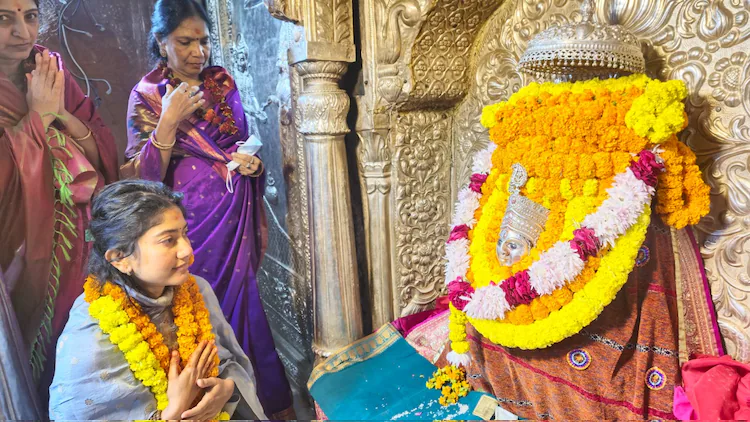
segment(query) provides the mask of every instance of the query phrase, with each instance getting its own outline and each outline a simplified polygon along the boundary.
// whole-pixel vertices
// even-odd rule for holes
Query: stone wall
[[[102,117],[115,136],[121,162],[127,145],[126,122],[127,103],[131,89],[151,67],[148,58],[147,44],[150,20],[154,0],[102,1],[82,0],[69,0],[67,6],[56,0],[42,0],[40,5],[42,10],[43,28],[38,42],[62,54],[67,68],[74,74],[82,76],[81,68],[90,80],[90,96],[96,100]],[[66,16],[61,22],[68,27],[61,33],[59,24],[62,11]],[[83,90],[87,92],[85,80],[78,80]],[[107,80],[112,88],[110,94],[106,83],[97,79]],[[75,30],[84,31],[91,35],[79,33]],[[67,38],[67,49],[63,37]]]

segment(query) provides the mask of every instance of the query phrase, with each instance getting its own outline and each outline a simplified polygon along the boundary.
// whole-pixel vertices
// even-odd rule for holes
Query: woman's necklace
[[[193,113],[197,118],[205,120],[211,126],[218,126],[220,134],[233,135],[237,133],[238,129],[231,108],[222,92],[221,88],[213,78],[206,78],[203,82],[204,86],[211,96],[211,100],[213,104],[218,104],[219,111],[218,115],[213,108],[206,110],[199,108]],[[169,84],[174,87],[179,86],[183,81],[179,78],[175,77],[173,71],[162,64]]]

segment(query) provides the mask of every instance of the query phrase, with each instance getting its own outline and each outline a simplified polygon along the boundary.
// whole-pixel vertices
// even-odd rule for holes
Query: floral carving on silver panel
[[[397,261],[395,266],[398,280],[399,301],[403,316],[426,309],[442,290],[444,267],[444,243],[447,236],[451,208],[449,187],[450,173],[450,118],[445,113],[420,111],[401,114],[398,118],[395,139],[395,204],[397,217],[395,222]]]
[[[498,0],[441,0],[428,16],[413,46],[412,70],[414,85],[408,102],[423,105],[429,103],[431,108],[439,105],[451,106],[465,95],[469,86],[470,52],[477,34],[482,25],[502,1]],[[408,108],[415,108],[413,104]]]

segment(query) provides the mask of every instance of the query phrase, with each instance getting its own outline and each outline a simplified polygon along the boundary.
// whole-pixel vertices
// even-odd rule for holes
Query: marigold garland
[[[509,311],[506,316],[507,321],[515,325],[527,325],[539,320],[545,319],[553,312],[558,310],[569,303],[573,298],[574,293],[581,290],[594,276],[599,267],[600,261],[600,257],[592,257],[586,264],[583,272],[572,282],[568,285],[557,290],[551,294],[540,296],[531,301],[527,306],[519,306]]]
[[[239,129],[237,127],[231,108],[227,102],[226,97],[223,93],[221,88],[212,78],[206,78],[204,81],[204,85],[212,95],[212,99],[214,102],[219,104],[219,115],[212,109],[207,110],[203,118],[211,124],[219,127],[220,133],[224,134],[233,135],[237,133]]]
[[[167,388],[167,378],[166,373],[161,367],[156,357],[152,352],[148,344],[124,310],[119,302],[109,295],[103,295],[90,302],[89,313],[98,322],[102,332],[109,335],[109,340],[122,351],[127,362],[135,377],[151,390],[155,397],[158,410],[163,410],[167,407],[168,401],[166,394]]]
[[[103,285],[90,274],[84,285],[84,298],[90,305],[89,314],[98,321],[103,332],[110,335],[110,341],[122,350],[137,379],[152,390],[157,400],[157,409],[162,410],[167,407],[166,387],[170,356],[169,350],[157,328],[136,302],[130,299],[121,287],[108,281]],[[177,327],[177,337],[182,369],[200,341],[210,341],[214,339],[210,316],[194,276],[190,275],[187,281],[176,288],[173,303],[174,322]],[[219,358],[217,354],[214,365],[209,377],[218,377]]]
[[[672,136],[660,146],[664,151],[660,154],[665,163],[665,172],[658,177],[659,187],[657,194],[657,212],[664,217],[665,223],[679,229],[689,225],[697,224],[701,217],[707,214],[710,208],[710,187],[704,183],[700,169],[696,164],[696,156],[690,148],[677,140],[676,136]]]
[[[648,139],[653,143],[657,144],[662,142],[685,127],[687,123],[687,118],[682,101],[687,97],[687,89],[683,81],[673,80],[663,82],[656,80],[650,80],[643,94],[634,101],[631,108],[628,112],[625,119],[626,124],[635,131],[637,135]]]
[[[570,209],[572,215],[580,220],[581,228],[572,230],[572,240],[561,239],[545,252],[526,269],[521,270],[502,280],[492,280],[489,286],[475,289],[463,280],[465,276],[471,279],[465,266],[470,259],[468,242],[460,236],[465,230],[454,230],[446,245],[446,250],[449,257],[446,272],[449,278],[459,276],[448,284],[452,304],[474,319],[505,319],[508,311],[515,310],[529,317],[518,320],[510,319],[511,323],[527,324],[536,319],[546,318],[550,309],[556,309],[570,301],[570,291],[566,288],[567,284],[577,281],[584,272],[588,259],[599,255],[605,245],[610,245],[634,224],[645,206],[650,205],[658,172],[663,171],[663,165],[652,152],[645,150],[637,154],[638,160],[631,162],[626,172],[617,175],[606,199],[595,212],[590,214],[582,213],[578,208],[588,202],[585,197]],[[463,191],[459,196],[471,204],[471,192]],[[475,244],[488,239],[474,239]],[[481,189],[470,187],[477,194]],[[566,184],[561,184],[561,191],[565,190]],[[546,297],[533,303],[539,296]],[[472,210],[470,206],[461,213]],[[492,240],[495,236],[486,236]]]
[[[681,81],[658,82],[640,74],[621,78],[557,84],[531,84],[523,88],[506,102],[484,107],[481,123],[488,128],[492,142],[486,151],[476,156],[468,191],[460,191],[450,239],[445,249],[450,262],[446,269],[446,280],[452,293],[450,327],[452,346],[449,361],[460,363],[470,348],[465,339],[465,313],[454,306],[454,301],[462,307],[482,288],[500,280],[508,280],[503,289],[515,286],[519,291],[505,290],[513,307],[502,321],[468,318],[469,322],[493,342],[511,347],[532,348],[546,347],[575,333],[592,321],[613,298],[627,278],[650,221],[650,208],[645,209],[637,223],[617,238],[607,238],[612,247],[591,258],[576,279],[563,287],[541,296],[525,294],[527,279],[516,281],[510,276],[530,268],[553,244],[571,239],[583,218],[603,204],[616,175],[623,173],[633,160],[633,155],[656,145],[666,171],[657,175],[644,174],[644,169],[654,167],[654,162],[636,165],[632,172],[648,186],[656,186],[656,210],[666,223],[678,228],[695,223],[709,211],[709,188],[703,182],[692,151],[677,140],[675,134],[686,126],[687,119],[682,102],[687,92]],[[546,225],[535,246],[526,257],[511,267],[503,267],[498,262],[495,249],[508,197],[507,188],[510,166],[520,162],[531,176],[521,193],[551,210]],[[605,227],[611,222],[596,220]]]
[[[451,347],[453,351],[460,354],[467,353],[469,349],[469,344],[466,340],[466,335],[465,326],[468,321],[466,315],[462,312],[457,310],[451,302],[449,305],[450,312],[449,317],[449,335],[451,342]]]
[[[668,191],[658,194],[658,212],[668,224],[678,229],[695,223],[709,211],[709,188],[703,181],[692,150],[677,140],[675,134],[688,124],[682,101],[688,93],[682,81],[663,82],[651,79],[644,75],[632,75],[622,78],[571,83],[533,83],[521,89],[506,102],[485,107],[482,114],[482,124],[490,130],[490,138],[498,146],[493,157],[493,169],[508,169],[515,162],[522,163],[532,177],[537,177],[537,197],[529,197],[544,205],[555,205],[559,199],[556,195],[561,180],[567,178],[572,182],[595,178],[605,183],[626,167],[631,154],[642,150],[649,144],[657,144],[689,163],[684,172],[676,171],[682,163],[664,157],[668,172],[659,176],[661,190],[664,180],[671,177],[673,182]],[[499,170],[494,177],[491,173],[488,180],[491,184],[500,175]],[[552,190],[551,195],[539,197],[548,190]]]
[[[209,125],[218,126],[220,133],[230,135],[236,134],[238,130],[230,105],[228,104],[220,86],[211,78],[209,77],[204,80],[203,85],[211,95],[213,103],[218,104],[219,114],[213,109],[204,110],[200,108],[194,112],[195,116],[208,122]],[[183,82],[180,78],[175,77],[171,69],[170,70],[163,62],[161,65],[162,71],[171,86],[175,88]]]
[[[534,349],[547,347],[577,333],[584,327],[591,323],[614,298],[626,281],[634,265],[638,251],[645,238],[649,223],[651,211],[647,207],[636,225],[631,228],[629,232],[619,238],[615,246],[601,257],[598,271],[580,290],[574,293],[568,304],[549,314],[547,318],[538,320],[528,325],[518,325],[495,321],[466,318],[481,334],[494,343],[513,348]],[[453,308],[450,313],[463,313]],[[462,353],[454,349],[458,353]]]

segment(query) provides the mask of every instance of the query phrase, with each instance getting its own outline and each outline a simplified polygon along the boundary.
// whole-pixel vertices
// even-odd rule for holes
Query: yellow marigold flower
[[[599,182],[595,179],[589,179],[584,182],[584,186],[583,195],[588,197],[592,197],[596,195],[597,195],[598,191]]]
[[[570,200],[574,198],[574,193],[572,189],[571,180],[566,178],[567,179],[562,179],[560,183],[560,191],[563,198],[567,200]]]
[[[460,341],[462,342],[452,342],[451,345],[451,349],[457,353],[461,354],[466,353],[469,351],[469,343],[465,341]]]
[[[530,310],[534,320],[541,320],[549,316],[550,311],[541,301],[533,300],[529,305]]]
[[[562,306],[558,302],[551,297],[551,295],[544,295],[535,299],[534,302],[539,301],[549,312],[558,310]]]
[[[497,146],[492,158],[493,168],[482,190],[479,209],[475,212],[476,224],[469,233],[470,267],[465,276],[476,289],[492,282],[501,282],[515,272],[528,268],[543,252],[557,241],[570,239],[576,226],[605,199],[614,175],[625,170],[635,154],[648,147],[649,143],[661,143],[666,170],[659,178],[655,207],[668,224],[679,226],[695,221],[709,210],[708,188],[702,181],[691,151],[676,140],[675,133],[685,125],[686,117],[682,103],[685,92],[682,83],[653,81],[644,75],[634,75],[617,79],[558,84],[531,84],[513,95],[507,102],[486,108],[483,123],[488,126],[490,138]],[[531,177],[521,193],[551,210],[547,222],[535,246],[526,257],[511,267],[500,266],[496,256],[495,247],[507,200],[507,184],[510,168],[515,163],[522,163]],[[580,276],[564,289],[508,312],[496,331],[509,333],[505,345],[534,342],[545,343],[558,334],[546,330],[535,338],[513,331],[513,324],[526,325],[532,332],[538,323],[557,320],[562,333],[573,330],[578,317],[563,321],[556,316],[577,303],[572,292],[588,291],[588,285],[598,278],[599,259],[591,258]],[[451,320],[453,351],[468,350],[464,327]],[[594,294],[587,293],[586,298],[601,297],[616,293],[609,287]],[[628,264],[622,264],[623,268],[603,267],[616,274],[626,269]],[[620,248],[632,247],[624,234]]]
[[[644,93],[634,101],[625,118],[626,124],[636,132],[639,136],[647,138],[653,143],[657,144],[666,140],[672,135],[682,130],[685,124],[684,106],[681,102],[687,97],[687,89],[682,81],[672,80],[665,82],[654,80],[647,85]]]
[[[497,122],[496,116],[498,109],[503,106],[500,104],[494,104],[485,107],[482,112],[480,121],[483,126],[487,128],[493,127]]]
[[[102,331],[109,335],[109,340],[122,351],[135,377],[151,390],[155,397],[158,409],[163,410],[169,404],[166,396],[167,382],[166,372],[169,364],[169,350],[163,342],[163,338],[151,321],[133,301],[125,300],[126,296],[120,287],[109,282],[103,285],[90,275],[84,285],[84,298],[89,304],[89,314],[97,320]],[[189,280],[178,289],[182,293],[176,294],[173,307],[175,314],[175,323],[178,327],[178,340],[180,351],[186,353],[193,350],[197,347],[195,336],[199,333],[206,340],[214,338],[207,309],[194,278],[190,276]],[[214,370],[210,376],[218,376],[219,359],[217,356]]]

